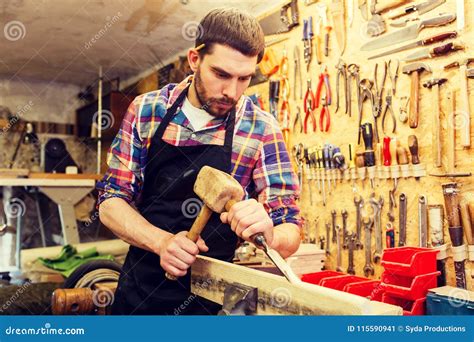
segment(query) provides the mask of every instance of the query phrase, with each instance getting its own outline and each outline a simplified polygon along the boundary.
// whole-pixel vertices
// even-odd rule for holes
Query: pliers
[[[306,93],[304,99],[304,108],[305,112],[304,127],[304,133],[307,134],[307,125],[310,117],[313,125],[313,132],[317,131],[316,130],[316,120],[314,115],[314,111],[316,108],[316,101],[313,93],[311,87],[311,79],[307,79],[307,88]]]
[[[325,96],[322,99],[322,103],[323,109],[322,107],[319,119],[320,131],[323,132],[328,132],[330,127],[330,114],[328,104]],[[326,125],[324,125],[324,119],[326,119]]]
[[[392,132],[390,133],[395,133],[396,127],[396,118],[393,110],[392,103],[392,94],[389,92],[386,96],[385,101],[386,99],[386,103],[383,111],[382,122],[382,130],[385,135],[385,120],[387,112],[388,111],[390,111],[390,115],[392,120]]]
[[[303,126],[301,118],[300,109],[299,105],[298,107],[297,105],[296,113],[293,124],[293,131],[296,132],[296,128],[298,125],[300,129],[299,130],[300,133],[303,133]]]
[[[389,76],[391,80],[392,90],[392,94],[395,95],[396,93],[396,88],[399,70],[399,60],[397,60],[397,65],[396,65],[394,73],[392,73],[391,66],[392,60],[389,60],[388,65],[388,70]]]

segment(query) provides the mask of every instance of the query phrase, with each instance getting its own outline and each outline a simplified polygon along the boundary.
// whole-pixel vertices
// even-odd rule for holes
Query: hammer
[[[432,144],[433,152],[433,158],[435,167],[442,167],[441,154],[441,146],[440,123],[440,86],[448,80],[445,78],[432,78],[423,84],[423,86],[430,89],[434,87],[435,95],[435,108],[433,116]]]
[[[459,67],[460,71],[460,77],[461,107],[458,112],[462,117],[462,125],[463,125],[461,133],[461,145],[464,147],[469,148],[471,144],[470,139],[470,109],[469,104],[468,83],[467,78],[473,78],[474,76],[468,71],[468,67],[470,63],[474,62],[474,58],[465,58],[465,59],[451,63],[445,66],[444,69],[449,69],[455,67]]]
[[[431,72],[430,67],[425,64],[420,62],[416,62],[404,66],[402,70],[404,74],[408,74],[411,75],[411,90],[410,99],[409,120],[409,124],[410,128],[417,128],[419,120],[419,84],[420,74],[424,71]]]
[[[230,211],[232,206],[243,198],[244,192],[240,183],[231,176],[224,172],[209,166],[204,166],[199,172],[193,188],[194,191],[204,203],[200,211],[187,235],[190,240],[196,242],[211,216],[213,212],[220,213]],[[268,256],[291,283],[301,282],[299,277],[295,275],[291,269],[277,251],[272,249],[268,246],[264,236],[261,232],[253,236],[252,239],[257,246],[261,247]],[[166,277],[171,280],[176,280],[176,277],[166,273]]]

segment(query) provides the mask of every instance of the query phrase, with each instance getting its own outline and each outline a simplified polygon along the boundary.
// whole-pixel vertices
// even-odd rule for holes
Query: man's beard
[[[235,108],[236,103],[237,102],[233,100],[226,97],[221,98],[217,98],[209,96],[208,95],[203,83],[200,73],[200,68],[195,73],[194,79],[195,89],[196,95],[201,105],[201,109],[205,110],[207,112],[211,115],[217,118],[221,118],[226,116],[229,112]],[[226,108],[218,107],[217,103],[227,104],[231,105],[230,108]]]

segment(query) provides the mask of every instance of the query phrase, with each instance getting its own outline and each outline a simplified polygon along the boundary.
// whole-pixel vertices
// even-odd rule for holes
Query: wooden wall
[[[457,40],[466,43],[466,50],[444,57],[423,61],[431,66],[433,74],[422,74],[421,83],[433,77],[446,77],[450,81],[441,88],[441,115],[443,154],[443,169],[434,169],[431,147],[432,135],[432,117],[435,106],[433,91],[421,87],[421,112],[419,128],[413,129],[398,120],[401,97],[410,95],[410,77],[400,72],[405,63],[401,62],[397,88],[393,105],[397,119],[397,133],[389,135],[397,138],[403,146],[407,146],[407,137],[412,134],[416,135],[419,142],[421,163],[425,164],[427,173],[434,172],[441,173],[446,165],[447,120],[448,102],[447,95],[449,90],[457,90],[458,102],[460,78],[458,69],[444,71],[443,66],[455,60],[474,56],[473,38],[474,2],[465,1],[466,28],[460,34]],[[322,57],[328,68],[333,95],[333,101],[330,107],[331,125],[329,133],[320,133],[318,120],[318,132],[303,134],[292,131],[290,151],[294,144],[302,143],[307,147],[329,143],[340,146],[347,159],[347,145],[351,143],[357,146],[358,121],[357,98],[354,85],[352,89],[352,118],[344,113],[344,108],[335,114],[335,86],[336,66],[340,57],[347,63],[355,63],[360,65],[361,78],[373,78],[374,63],[403,57],[416,50],[411,50],[370,61],[366,57],[384,49],[367,52],[360,51],[361,45],[369,39],[363,30],[367,25],[363,20],[355,2],[353,27],[347,27],[346,32],[347,45],[342,58],[332,29],[330,37],[330,52],[328,57]],[[310,236],[325,236],[325,223],[331,221],[331,210],[337,210],[337,223],[342,226],[341,210],[348,210],[348,229],[355,231],[355,217],[354,195],[361,195],[367,204],[372,192],[384,198],[384,203],[382,216],[383,242],[385,248],[385,226],[388,221],[387,217],[389,198],[389,191],[393,185],[392,180],[375,180],[375,189],[371,189],[369,182],[356,181],[355,193],[349,180],[337,184],[337,188],[328,195],[327,205],[323,206],[321,196],[316,189],[316,182],[310,185],[305,178],[302,196],[299,201]],[[429,204],[444,204],[441,185],[451,179],[426,176],[417,181],[413,178],[399,180],[398,188],[395,194],[398,206],[398,196],[404,192],[408,199],[407,244],[411,246],[418,246],[418,196],[425,195]],[[302,0],[298,4],[301,24],[290,32],[271,37],[288,37],[288,39],[271,47],[280,58],[285,47],[289,57],[291,91],[293,91],[294,78],[293,71],[293,50],[295,45],[299,47],[303,84],[303,96],[306,89],[306,80],[311,77],[314,91],[316,87],[320,69],[313,54],[310,70],[306,72],[303,55],[302,30],[303,19],[312,15],[314,23],[317,15],[316,4],[305,6]],[[459,131],[456,137],[456,172],[473,171],[474,149],[463,149],[459,144]],[[465,197],[471,200],[474,193],[474,185],[471,178],[456,178]],[[248,88],[247,94],[259,93],[264,100],[265,108],[268,112],[268,82]],[[428,18],[442,12],[456,12],[456,0],[447,0],[445,4],[422,16]],[[455,22],[444,27],[424,29],[417,38],[427,37],[434,34],[457,29]],[[355,267],[357,275],[363,275],[363,268],[365,263],[364,250],[357,250],[355,254]],[[331,251],[326,263],[327,269],[336,269],[336,245],[331,243]],[[451,256],[447,262],[448,285],[455,285],[453,264]],[[291,93],[290,101],[292,121],[296,112],[296,106],[300,106],[303,116],[303,100],[298,99],[294,101]],[[471,111],[474,111],[474,80],[469,81]],[[395,210],[395,243],[398,244],[398,207]],[[363,121],[373,122],[370,109],[365,107]],[[474,270],[467,261],[468,288],[472,288],[470,272]],[[343,254],[343,269],[347,270],[348,256],[347,249]],[[375,265],[376,272],[374,278],[379,278],[383,269],[380,264]],[[445,225],[445,242],[450,242],[447,226]],[[313,191],[314,203],[310,205],[309,190]],[[366,215],[371,215],[372,210],[366,205]],[[387,33],[396,30],[387,25]],[[386,87],[391,87],[390,81],[387,76]],[[375,242],[372,234],[372,252]],[[319,108],[315,114],[319,120]],[[381,119],[379,119],[379,130],[382,137],[380,126]],[[342,107],[345,100],[341,97]]]

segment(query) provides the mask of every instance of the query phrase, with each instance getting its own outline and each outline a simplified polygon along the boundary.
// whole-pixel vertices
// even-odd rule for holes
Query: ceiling
[[[103,67],[104,75],[107,80],[118,76],[123,80],[134,76],[175,56],[192,45],[192,35],[199,20],[212,8],[225,6],[244,9],[257,16],[275,6],[276,1],[234,0],[216,1],[206,0],[38,0],[1,0],[0,6],[0,78],[25,81],[29,79],[77,84],[82,86],[91,83],[97,77],[99,65]]]

